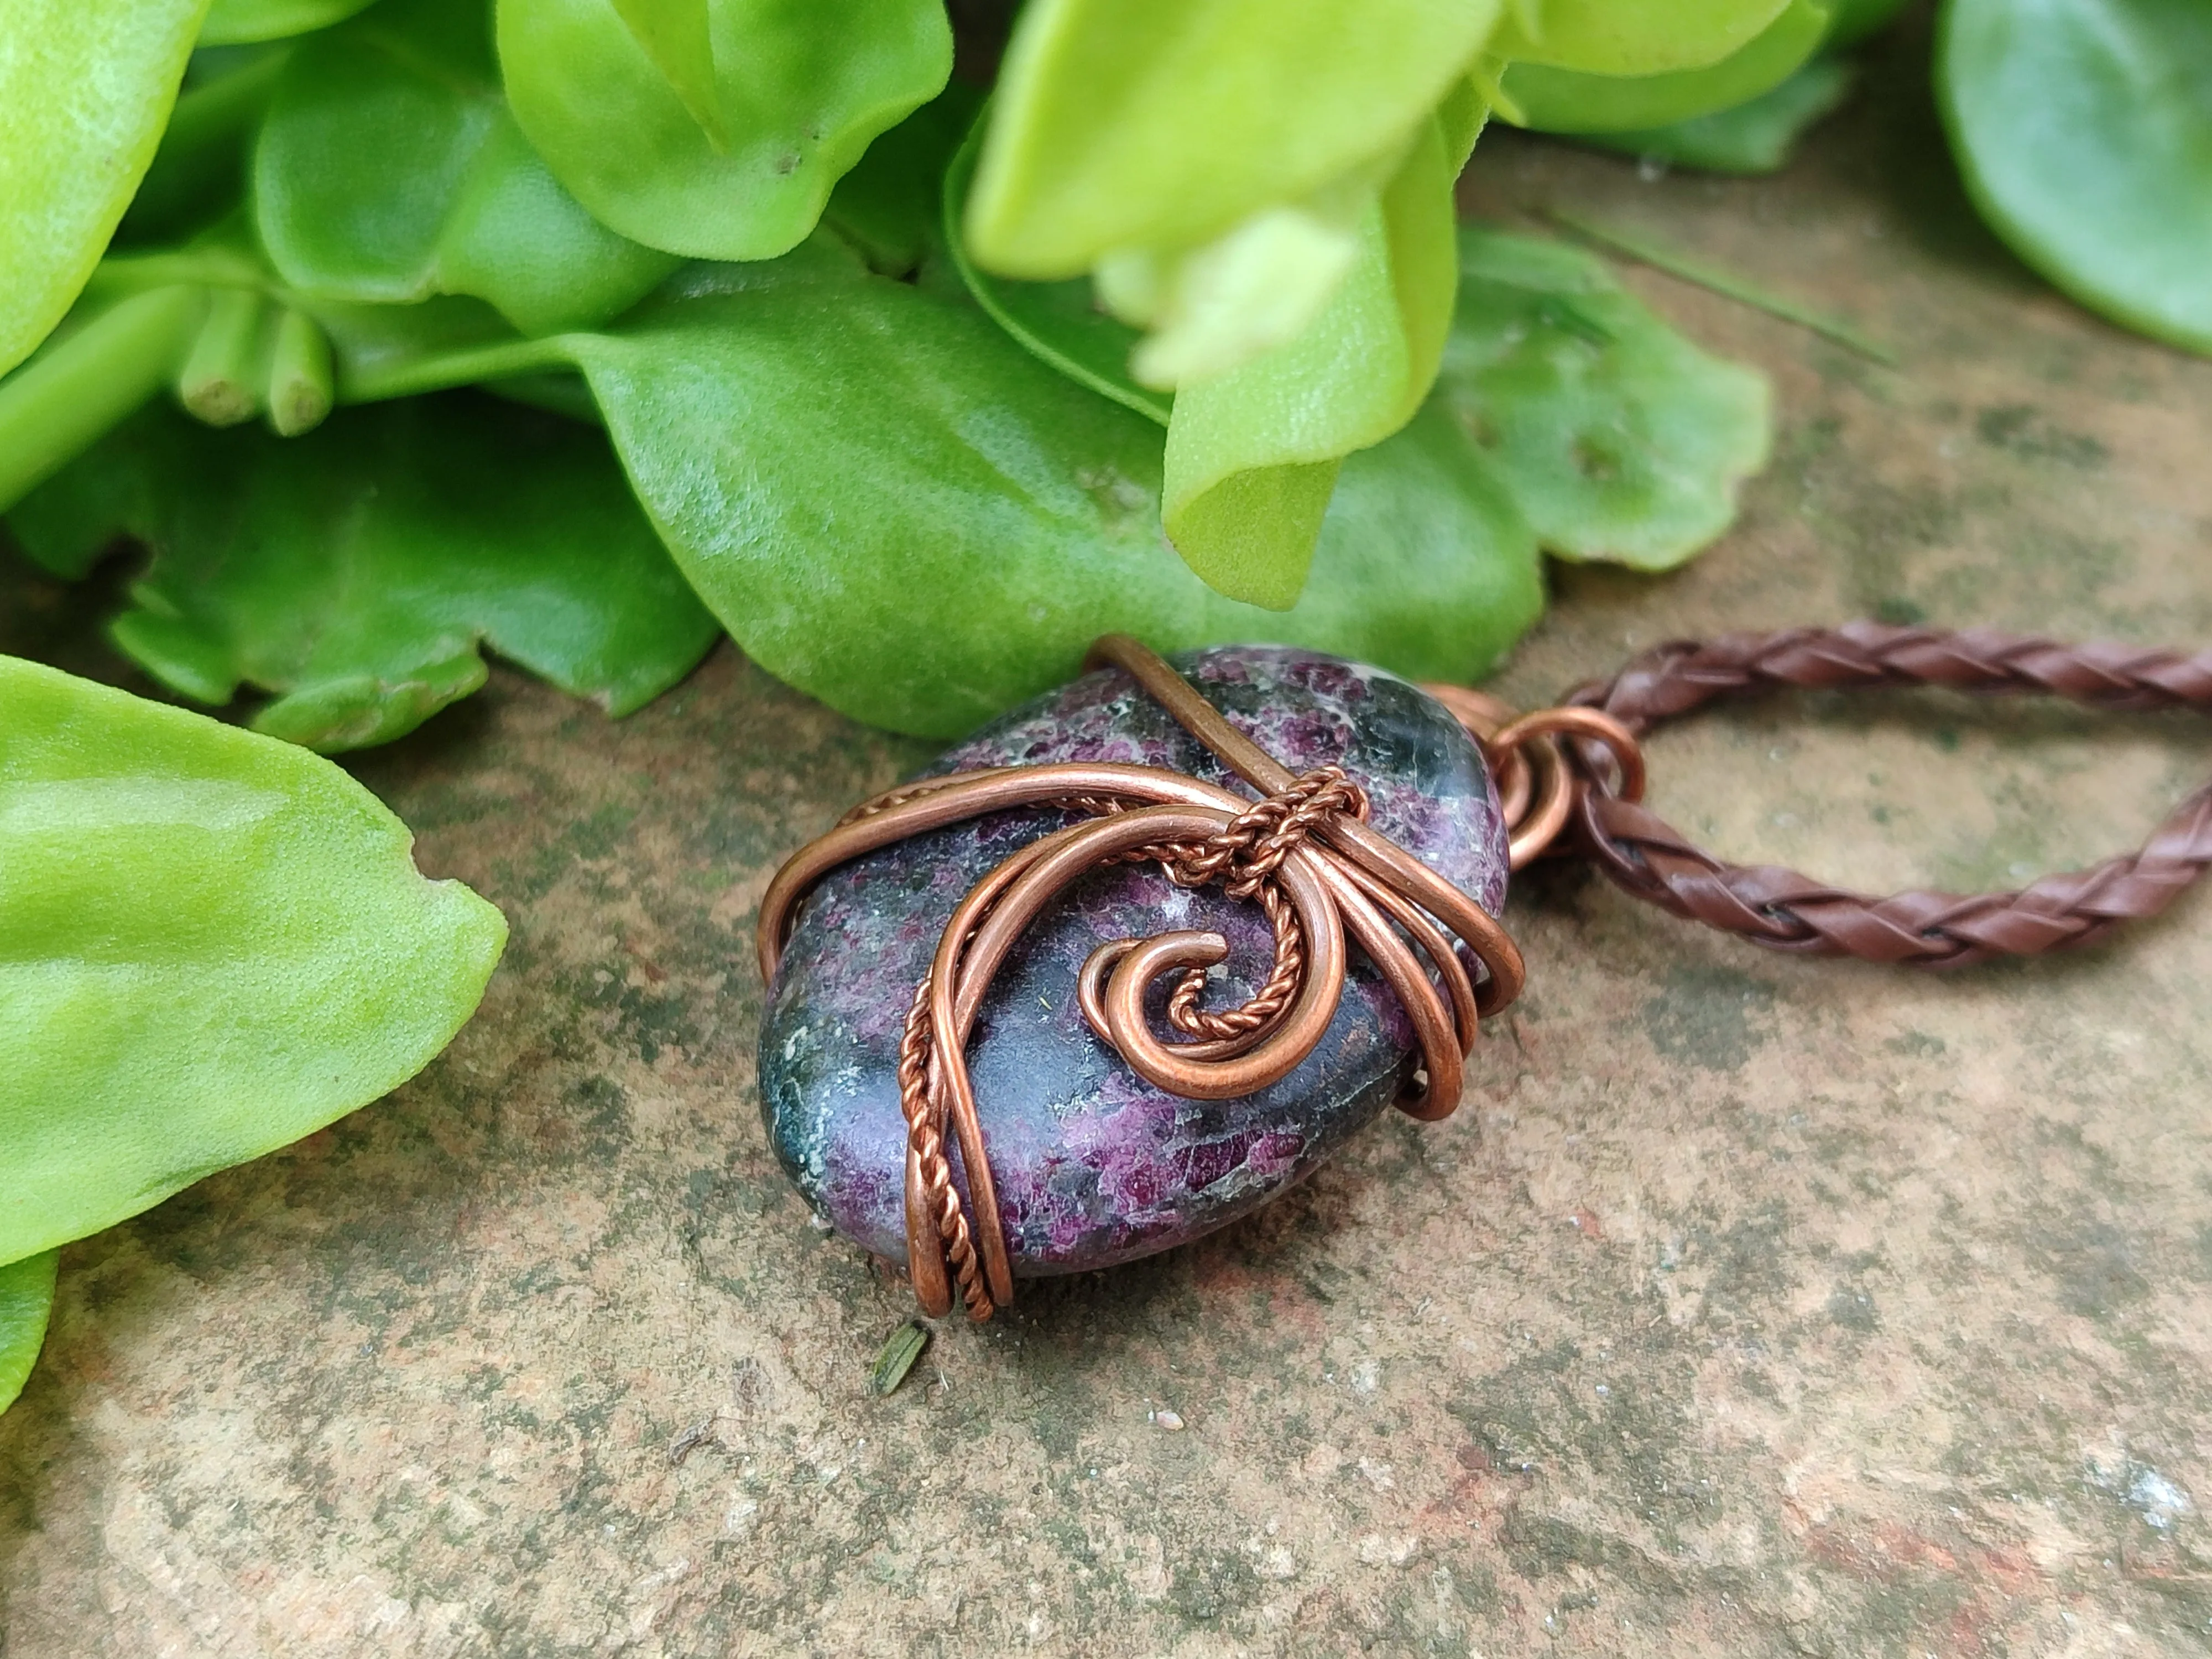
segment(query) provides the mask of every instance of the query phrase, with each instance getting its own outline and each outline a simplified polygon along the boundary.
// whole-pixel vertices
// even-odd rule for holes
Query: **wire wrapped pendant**
[[[759,945],[773,989],[761,1045],[763,1108],[785,1166],[831,1224],[884,1254],[902,1255],[925,1310],[942,1314],[957,1296],[979,1319],[1012,1297],[1014,1273],[1079,1270],[1165,1249],[1231,1220],[1305,1174],[1389,1101],[1424,1119],[1451,1111],[1480,1019],[1518,992],[1521,960],[1496,921],[1508,863],[1503,817],[1480,752],[1452,714],[1402,681],[1312,653],[1263,647],[1200,653],[1188,681],[1133,641],[1108,639],[1096,654],[1112,666],[990,726],[927,775],[865,803],[784,867],[763,901]]]
[[[2003,893],[1862,895],[1778,866],[1738,866],[1698,849],[1644,805],[1644,732],[1729,693],[1931,686],[1987,694],[2044,693],[2112,709],[2212,708],[2212,653],[1859,623],[1661,645],[1553,708],[1522,715],[1463,687],[1421,687],[1310,652],[1249,647],[1195,654],[1178,671],[1131,639],[1108,636],[1092,652],[1105,669],[991,726],[926,776],[866,803],[783,866],[762,902],[757,946],[771,994],[760,1053],[763,1109],[784,1166],[830,1224],[884,1255],[902,1254],[923,1308],[942,1315],[958,1296],[979,1320],[1011,1298],[1015,1275],[1097,1267],[1183,1243],[1244,1212],[1310,1170],[1389,1098],[1422,1119],[1451,1112],[1480,1021],[1521,988],[1521,957],[1496,921],[1507,872],[1551,849],[1578,852],[1631,896],[1780,951],[1945,968],[2099,941],[2125,921],[2155,915],[2212,866],[2212,784],[2185,799],[2142,848]],[[1238,1001],[1209,1007],[1215,975]],[[1267,956],[1264,979],[1237,968]]]

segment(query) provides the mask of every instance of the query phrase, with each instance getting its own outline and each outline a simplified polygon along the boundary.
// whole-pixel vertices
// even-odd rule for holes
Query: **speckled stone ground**
[[[0,1647],[11,1659],[136,1655],[1271,1654],[2151,1655],[2212,1646],[2212,895],[2087,956],[1944,979],[1774,958],[1645,912],[1574,873],[1546,874],[1515,901],[1534,988],[1480,1058],[1469,1108],[1439,1127],[1388,1121],[1271,1212],[1154,1263],[1039,1287],[1000,1326],[945,1330],[903,1391],[870,1398],[867,1364],[907,1309],[900,1286],[811,1227],[766,1146],[753,1094],[750,915],[777,859],[921,756],[786,692],[725,648],[683,690],[621,726],[514,676],[359,769],[419,830],[425,867],[465,878],[507,908],[515,939],[482,1016],[418,1082],[332,1129],[67,1251],[46,1359],[0,1429]],[[1674,579],[1563,573],[1558,607],[1503,680],[1529,700],[1662,635],[1876,612],[2153,640],[2212,641],[2212,368],[2110,331],[2039,287],[1976,228],[1909,76],[1891,76],[1777,181],[1644,180],[1631,163],[1501,136],[1485,142],[1469,202],[1517,218],[1564,203],[1855,316],[1902,352],[1895,372],[1649,270],[1629,278],[1667,316],[1776,377],[1780,446],[1735,534]],[[2130,842],[2212,759],[2200,729],[1911,700],[1780,703],[1707,717],[1656,745],[1662,810],[1729,849],[1874,882],[1983,884]],[[3,633],[63,626],[51,592],[27,587]]]

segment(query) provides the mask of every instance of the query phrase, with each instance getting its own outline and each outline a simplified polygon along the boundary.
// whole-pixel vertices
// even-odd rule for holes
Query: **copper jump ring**
[[[1522,714],[1486,693],[1444,684],[1426,684],[1421,688],[1444,705],[1475,738],[1495,776],[1509,836],[1510,867],[1516,872],[1553,849],[1575,814],[1581,782],[1562,753],[1558,738],[1571,739],[1587,778],[1603,776],[1601,757],[1611,763],[1608,793],[1632,803],[1643,799],[1646,775],[1641,744],[1626,725],[1600,710],[1571,705]]]

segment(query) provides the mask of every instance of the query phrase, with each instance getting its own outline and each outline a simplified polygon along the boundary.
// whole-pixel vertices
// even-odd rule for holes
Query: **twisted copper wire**
[[[1158,863],[1170,880],[1192,890],[1218,882],[1231,899],[1256,899],[1268,917],[1276,953],[1269,980],[1237,1008],[1212,1012],[1198,1006],[1208,976],[1195,968],[1185,973],[1170,998],[1169,1024],[1191,1037],[1230,1040],[1259,1031],[1273,1022],[1297,990],[1304,974],[1304,952],[1294,912],[1272,878],[1284,857],[1332,811],[1346,811],[1364,822],[1370,808],[1364,791],[1336,766],[1325,766],[1302,775],[1279,792],[1257,803],[1203,843],[1143,847],[1119,857],[1117,863]],[[1091,1024],[1098,1030],[1103,1016],[1094,1015]]]
[[[955,1266],[973,1317],[988,1318],[990,1310],[988,1297],[981,1286],[975,1251],[943,1146],[940,1124],[924,1110],[932,1054],[928,1024],[932,977],[927,974],[919,983],[902,1034],[897,1071],[903,1109],[909,1127],[909,1165],[907,1197],[909,1228],[914,1227],[918,1184],[922,1214],[939,1238],[944,1258]]]
[[[1055,806],[1086,815],[1007,856],[957,905],[909,1008],[897,1059],[902,1108],[909,1126],[904,1192],[909,1278],[927,1313],[945,1314],[957,1294],[976,1320],[1012,1300],[1012,1281],[995,1191],[963,1051],[993,977],[1028,927],[1082,874],[1117,863],[1152,862],[1183,886],[1212,886],[1262,906],[1274,936],[1275,960],[1266,983],[1237,1009],[1200,1008],[1206,969],[1227,957],[1220,933],[1179,931],[1102,945],[1079,975],[1079,996],[1087,1023],[1140,1077],[1186,1099],[1230,1099],[1249,1094],[1288,1075],[1320,1042],[1341,996],[1351,945],[1356,943],[1390,986],[1413,1024],[1421,1065],[1398,1105],[1418,1118],[1441,1118],[1455,1108],[1480,1018],[1510,1003],[1523,982],[1521,957],[1496,921],[1451,884],[1371,829],[1364,790],[1334,766],[1294,776],[1231,725],[1164,661],[1133,640],[1110,635],[1094,647],[1090,665],[1119,666],[1263,798],[1257,802],[1166,769],[1100,763],[988,769],[909,782],[866,801],[782,866],[762,901],[758,939],[763,977],[771,979],[803,896],[831,869],[912,835],[1009,808]],[[1144,1004],[1148,987],[1174,974],[1168,1023],[1189,1041],[1164,1042],[1150,1030]],[[951,1165],[956,1146],[968,1192],[963,1200]],[[1462,947],[1482,965],[1479,983],[1462,960]]]

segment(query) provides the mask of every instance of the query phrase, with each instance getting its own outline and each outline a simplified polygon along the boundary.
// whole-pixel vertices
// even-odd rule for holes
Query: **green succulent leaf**
[[[43,1345],[55,1289],[58,1253],[51,1249],[0,1267],[0,1413],[17,1399]]]
[[[957,266],[972,297],[1021,345],[1072,380],[1166,427],[1173,405],[1172,394],[1139,383],[1128,373],[1127,365],[1143,335],[1097,307],[1091,283],[1081,278],[1048,283],[1023,283],[990,276],[963,257]]]
[[[1294,339],[1318,318],[1362,258],[1362,231],[1389,173],[1370,178],[1364,169],[1308,198],[1265,207],[1208,244],[1174,251],[1124,250],[1101,260],[1095,282],[1099,300],[1118,316],[1148,331],[1131,356],[1130,371],[1142,384],[1166,390],[1221,376]]]
[[[796,686],[872,723],[951,735],[1042,687],[1081,656],[1073,636],[1105,615],[1163,625],[1159,570],[1181,568],[1158,536],[1158,428],[1067,382],[1010,342],[985,315],[810,250],[775,265],[730,270],[738,283],[655,305],[614,333],[570,340],[637,490],[689,579],[754,659]]]
[[[9,872],[0,905],[0,1260],[15,1261],[113,1224],[212,1172],[283,1146],[392,1090],[438,1054],[477,1006],[507,934],[498,911],[456,882],[428,882],[414,869],[406,827],[337,766],[303,750],[21,660],[0,658],[0,859]]]
[[[1845,59],[1819,57],[1767,93],[1733,107],[1657,128],[1583,135],[1584,143],[1634,155],[1653,157],[1671,164],[1719,173],[1752,175],[1775,172],[1785,165],[1802,133],[1842,105],[1856,82],[1856,69]]]
[[[95,265],[151,161],[176,96],[208,0],[13,0],[0,23],[0,374],[21,362],[66,313]]]
[[[1486,50],[1498,59],[1543,64],[1596,76],[1644,76],[1705,68],[1743,48],[1778,17],[1791,0],[1515,0]]]
[[[526,333],[590,325],[626,309],[676,268],[678,258],[607,230],[556,181],[515,125],[501,95],[486,6],[457,0],[386,0],[356,20],[298,46],[284,69],[255,151],[252,193],[258,234],[283,280],[309,296],[368,302],[410,302],[441,292],[485,298]]]
[[[601,432],[552,416],[458,394],[345,412],[304,439],[211,431],[161,408],[147,410],[18,507],[9,523],[33,559],[63,574],[80,574],[118,532],[137,537],[153,554],[112,633],[118,646],[172,690],[210,705],[228,702],[242,683],[279,695],[253,718],[254,729],[328,752],[390,741],[483,682],[485,645],[570,691],[624,714],[666,689],[697,664],[719,630],[677,573],[628,491]]]
[[[1787,7],[1753,40],[1724,58],[1704,67],[1638,76],[1598,75],[1533,63],[1510,64],[1500,76],[1501,108],[1512,110],[1516,123],[1540,131],[1572,134],[1653,128],[1733,107],[1777,88],[1805,64],[1826,35],[1830,15],[1825,5],[1811,0],[1790,0]]]
[[[1437,121],[1425,122],[1393,179],[1361,217],[1355,265],[1314,322],[1294,338],[1224,374],[1180,388],[1170,422],[1164,457],[1164,523],[1172,544],[1208,584],[1232,598],[1279,611],[1297,602],[1342,457],[1380,441],[1409,420],[1432,384],[1452,311],[1455,285],[1453,172]]]
[[[1379,445],[1347,456],[1339,474],[1304,589],[1289,611],[1262,611],[1210,596],[1206,643],[1255,640],[1303,645],[1387,667],[1408,678],[1468,684],[1485,677],[1542,612],[1545,597],[1538,542],[1507,487],[1488,470],[1447,406],[1433,394],[1403,428]]]
[[[965,222],[977,262],[996,274],[1039,282],[1075,277],[1121,249],[1168,252],[1211,242],[1264,208],[1303,198],[1369,165],[1386,163],[1461,78],[1498,17],[1496,0],[1036,0],[1022,13],[1006,59]]]
[[[372,0],[212,0],[200,38],[201,45],[211,46],[262,42],[295,36],[329,27],[363,10]]]
[[[884,1397],[896,1391],[927,1346],[933,1333],[921,1320],[908,1320],[894,1332],[879,1352],[869,1371],[868,1382],[870,1393]]]
[[[1434,399],[1457,423],[1549,551],[1572,560],[1609,560],[1653,571],[1674,567],[1717,537],[1735,518],[1737,486],[1765,463],[1771,441],[1770,389],[1755,370],[1710,356],[1652,315],[1594,256],[1576,248],[1468,226],[1460,231],[1461,299]]]
[[[948,246],[959,254],[958,239],[946,218],[946,173],[973,125],[982,94],[956,81],[944,93],[872,143],[857,164],[839,180],[824,210],[823,222],[861,252],[872,268],[885,275],[905,276],[915,271],[926,257]]]
[[[1270,637],[1350,652],[1413,672],[1470,673],[1492,662],[1541,608],[1533,540],[1502,493],[1480,477],[1449,422],[1348,465],[1304,600],[1287,616],[1233,603],[1200,584],[1159,538],[1158,426],[1078,387],[1008,341],[981,312],[872,277],[803,283],[698,300],[578,350],[638,489],[690,579],[757,662],[836,708],[875,724],[948,737],[1068,676],[1098,632],[1122,629],[1166,647]]]
[[[756,662],[855,718],[904,731],[949,737],[1071,675],[1096,635],[1121,629],[1166,647],[1241,640],[1282,640],[1358,654],[1410,674],[1469,677],[1485,671],[1541,609],[1534,538],[1449,416],[1425,415],[1407,434],[1346,460],[1304,596],[1287,613],[1237,604],[1204,586],[1160,535],[1161,434],[1157,423],[1079,386],[1023,348],[964,297],[877,277],[842,250],[814,243],[776,263],[694,268],[608,331],[423,358],[410,372],[418,386],[434,376],[579,365],[587,378],[636,491],[692,584]]]
[[[1445,257],[1467,261],[1471,294],[1438,387],[1398,434],[1341,460],[1304,592],[1290,611],[1264,611],[1214,592],[1176,558],[1160,533],[1163,447],[1156,422],[1093,392],[956,292],[878,277],[842,243],[819,237],[781,261],[691,268],[607,330],[533,340],[396,339],[374,371],[386,392],[485,378],[581,370],[640,499],[698,593],[760,665],[857,719],[924,735],[953,735],[1067,676],[1096,634],[1121,629],[1169,647],[1243,639],[1310,643],[1425,678],[1468,678],[1483,672],[1541,609],[1537,533],[1569,556],[1671,564],[1726,526],[1736,482],[1765,451],[1765,392],[1756,376],[1708,358],[1650,318],[1594,260],[1571,249],[1477,232],[1456,248],[1446,222]],[[1498,423],[1510,419],[1526,436],[1501,445]]]
[[[1165,426],[1169,422],[1172,396],[1138,382],[1128,366],[1142,337],[1139,331],[1105,312],[1097,302],[1092,283],[1082,277],[1049,283],[1024,283],[984,272],[969,254],[959,230],[981,143],[980,126],[961,148],[944,175],[943,200],[945,244],[969,295],[1019,344],[1070,379]]]
[[[612,4],[631,35],[718,150],[728,149],[729,134],[721,112],[712,37],[712,24],[708,0],[612,0]]]
[[[874,139],[941,91],[951,71],[952,35],[941,0],[498,0],[497,48],[514,115],[556,177],[603,222],[635,240],[684,256],[721,260],[757,260],[787,252],[812,230],[835,185]]]
[[[2212,9],[2196,0],[1948,0],[1940,17],[1937,57],[1938,96],[1968,190],[1984,216],[2022,259],[2088,308],[2143,333],[2199,351],[2212,351]]]

